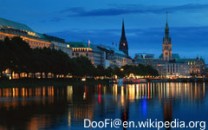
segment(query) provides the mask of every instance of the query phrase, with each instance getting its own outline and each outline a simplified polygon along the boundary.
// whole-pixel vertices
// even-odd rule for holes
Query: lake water
[[[103,121],[106,119],[114,120],[115,119],[121,119],[121,121],[145,121],[149,120],[166,121],[173,121],[175,120],[188,122],[191,121],[208,121],[208,83],[144,83],[146,84],[128,85],[121,86],[113,85],[88,85],[66,86],[39,86],[35,87],[21,86],[15,86],[11,88],[0,88],[0,130],[45,130],[43,129],[52,130],[69,130],[84,129],[84,119],[87,119],[91,121]],[[200,128],[198,123],[198,128],[193,128],[199,130]],[[110,129],[109,125],[107,129]],[[120,127],[119,129],[124,129]]]

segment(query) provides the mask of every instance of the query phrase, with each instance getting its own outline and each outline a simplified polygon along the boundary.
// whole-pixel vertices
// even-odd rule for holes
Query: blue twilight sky
[[[129,45],[130,54],[133,58],[135,53],[153,53],[156,57],[161,54],[162,46],[162,40],[164,33],[164,28],[166,20],[166,12],[169,12],[168,18],[173,47],[173,53],[179,53],[182,58],[201,56],[208,61],[208,0],[102,0],[104,1],[98,0],[0,0],[0,17],[27,24],[30,27],[37,32],[43,33],[47,33],[64,38],[68,41],[86,41],[91,40],[92,43],[111,45],[114,41],[114,46],[119,43],[121,32],[121,27],[122,19],[126,20],[125,21],[126,34]]]

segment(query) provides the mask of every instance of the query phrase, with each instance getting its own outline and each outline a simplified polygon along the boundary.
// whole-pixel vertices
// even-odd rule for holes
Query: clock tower
[[[172,46],[171,39],[169,35],[169,33],[168,20],[166,20],[165,35],[163,39],[163,43],[162,47],[163,45],[162,51],[163,55],[162,59],[163,57],[163,60],[168,61],[172,59]]]

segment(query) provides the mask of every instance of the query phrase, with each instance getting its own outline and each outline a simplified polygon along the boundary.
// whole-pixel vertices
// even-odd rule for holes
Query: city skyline
[[[135,53],[153,53],[157,57],[162,53],[162,39],[164,35],[164,31],[166,19],[166,11],[170,12],[169,18],[170,35],[172,39],[173,49],[173,53],[178,53],[182,57],[192,57],[201,56],[207,61],[208,58],[206,52],[208,48],[206,46],[208,38],[206,35],[208,34],[208,20],[205,16],[208,11],[208,2],[204,0],[196,1],[197,0],[185,1],[173,1],[169,2],[162,0],[156,2],[152,0],[146,1],[142,0],[138,2],[134,0],[130,3],[123,0],[119,2],[113,1],[103,1],[98,4],[96,0],[91,0],[87,3],[83,3],[82,1],[71,1],[63,0],[58,3],[55,1],[31,1],[21,0],[21,2],[12,0],[1,0],[0,17],[1,17],[20,22],[32,27],[35,31],[39,32],[52,34],[64,38],[68,41],[86,41],[90,40],[94,43],[98,43],[112,45],[112,41],[118,45],[120,39],[121,31],[122,19],[126,20],[125,21],[126,36],[128,40],[130,56],[133,57]]]

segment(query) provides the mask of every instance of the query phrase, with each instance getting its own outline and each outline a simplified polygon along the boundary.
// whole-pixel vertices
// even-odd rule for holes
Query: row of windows
[[[49,43],[43,42],[40,41],[40,42],[33,41],[28,39],[25,39],[23,38],[24,41],[28,42],[31,48],[40,47],[41,48],[45,47],[49,47]],[[6,36],[4,35],[0,35],[0,39],[4,39],[7,35]],[[15,35],[12,35],[8,37],[12,37]]]
[[[74,53],[73,51],[72,56],[87,56],[87,57],[92,55],[87,53],[86,54],[84,53]]]
[[[49,47],[49,44],[42,42],[38,42],[27,40],[24,41],[28,42],[31,47],[32,48],[36,48],[37,47],[41,48],[45,47]]]
[[[77,51],[81,52],[92,51],[92,49],[88,48],[73,48],[73,51]]]

